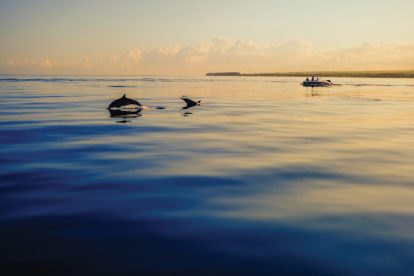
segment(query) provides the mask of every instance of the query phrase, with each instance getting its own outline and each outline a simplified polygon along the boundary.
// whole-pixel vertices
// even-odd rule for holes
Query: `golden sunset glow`
[[[388,1],[327,1],[323,0],[309,1],[275,1],[265,0],[257,2],[240,0],[220,1],[144,1],[42,1],[0,1],[0,34],[2,38],[0,57],[0,73],[7,74],[25,73],[38,74],[201,74],[211,71],[272,72],[324,70],[409,70],[414,68],[414,20],[412,14],[414,3],[408,0]]]

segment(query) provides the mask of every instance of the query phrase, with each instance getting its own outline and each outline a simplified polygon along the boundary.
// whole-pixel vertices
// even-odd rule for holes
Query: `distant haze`
[[[125,0],[121,1],[93,0],[88,1],[4,0],[0,2],[0,74],[167,74],[171,75],[188,74],[203,74],[211,71],[272,72],[327,70],[414,70],[414,0],[367,0],[363,1],[349,0],[282,1],[272,0],[252,1],[238,0],[220,1],[216,0],[144,1]]]

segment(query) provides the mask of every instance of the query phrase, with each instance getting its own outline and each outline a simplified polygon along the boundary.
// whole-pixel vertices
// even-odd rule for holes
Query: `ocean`
[[[1,76],[0,81],[0,269],[1,275],[110,275],[148,274],[155,275],[273,275],[277,274],[358,275],[414,275],[414,79],[398,79],[334,78],[333,82],[343,85],[324,88],[305,88],[300,85],[302,78],[261,77],[72,76]],[[149,108],[131,116],[110,116],[107,105],[124,94],[148,106],[164,106],[162,110]],[[183,110],[183,95],[202,101],[202,105]]]

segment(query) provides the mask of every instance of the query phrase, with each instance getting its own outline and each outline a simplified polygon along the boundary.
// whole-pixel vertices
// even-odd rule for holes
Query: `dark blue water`
[[[414,273],[414,138],[414,81],[383,79],[337,79],[343,86],[311,90],[301,87],[297,78],[201,78],[151,76],[141,77],[96,77],[0,76],[0,271],[16,275],[189,274],[249,275],[300,274],[409,275]],[[164,110],[145,109],[138,116],[111,118],[106,106],[124,94],[149,106],[166,106]],[[202,101],[203,105],[183,110],[182,94]]]

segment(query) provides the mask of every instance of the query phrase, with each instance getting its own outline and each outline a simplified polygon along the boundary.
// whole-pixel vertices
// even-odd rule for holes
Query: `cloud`
[[[304,41],[292,41],[279,45],[258,44],[252,41],[234,40],[220,37],[212,40],[185,47],[176,46],[169,48],[161,48],[143,54],[142,65],[151,70],[156,70],[157,67],[161,67],[165,70],[169,71],[172,66],[179,68],[185,73],[204,73],[207,71],[224,71],[222,70],[250,71],[254,70],[261,71],[276,71],[288,68],[293,69],[295,65],[302,61],[310,55],[311,49],[310,44]]]
[[[134,63],[138,63],[141,59],[142,57],[142,53],[140,49],[139,48],[136,48],[129,50],[127,58],[128,58],[128,60]]]
[[[53,62],[48,59],[43,59],[45,60],[41,60],[39,63],[40,67],[47,68],[52,68],[53,66]]]
[[[144,52],[141,65],[151,73],[195,73],[204,73],[210,71],[272,72],[281,71],[328,70],[393,70],[414,69],[414,43],[385,43],[379,44],[367,43],[352,47],[333,51],[321,52],[314,50],[309,42],[302,40],[295,40],[277,45],[263,44],[252,41],[234,40],[220,37],[212,40],[185,47],[175,46]]]
[[[0,61],[0,72],[5,73],[21,72],[26,73],[56,73],[77,74],[81,73],[96,74],[201,74],[211,71],[271,72],[284,71],[335,70],[391,70],[414,69],[414,43],[366,43],[352,47],[331,51],[319,52],[315,50],[309,42],[302,40],[294,40],[279,44],[267,44],[244,40],[233,40],[222,36],[214,39],[187,46],[176,45],[168,47],[161,47],[153,50],[143,51],[139,48],[132,48],[121,54],[98,58],[85,58],[77,60],[54,60],[46,57],[40,60],[32,59],[9,59]]]
[[[324,53],[316,55],[312,61],[319,67],[323,66],[331,70],[335,68],[341,70],[389,70],[410,69],[414,69],[414,43],[366,43],[353,47]]]
[[[120,55],[115,55],[98,58],[92,58],[88,57],[79,59],[70,59],[56,60],[48,58],[38,59],[26,59],[28,58],[9,59],[2,61],[0,59],[0,73],[12,74],[15,73],[52,74],[130,74],[139,73],[139,64],[142,58],[142,51],[138,48],[133,48]]]

